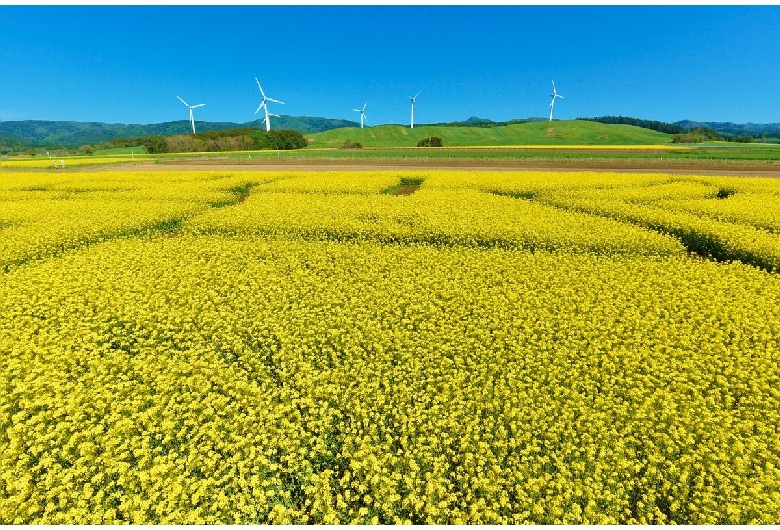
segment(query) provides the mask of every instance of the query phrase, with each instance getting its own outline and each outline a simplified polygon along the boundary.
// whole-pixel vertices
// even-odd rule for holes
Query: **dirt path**
[[[240,163],[217,160],[181,161],[157,163],[141,163],[106,165],[95,167],[83,166],[65,171],[81,172],[126,170],[133,171],[206,171],[220,170],[237,171],[362,171],[381,170],[404,171],[445,170],[470,171],[591,171],[686,174],[725,176],[744,176],[780,178],[780,167],[756,164],[702,162],[624,161],[618,159],[563,162],[559,161],[455,160],[431,160],[427,161],[411,160],[407,162],[396,161],[336,160],[309,160],[267,161],[254,160]]]
[[[401,196],[410,195],[416,192],[420,187],[420,185],[403,185],[392,193],[392,195]]]

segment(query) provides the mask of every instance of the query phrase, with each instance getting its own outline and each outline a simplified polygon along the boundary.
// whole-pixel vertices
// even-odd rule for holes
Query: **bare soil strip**
[[[420,185],[403,185],[392,193],[392,195],[401,196],[410,195],[416,192],[420,187]]]
[[[190,161],[176,161],[157,163],[147,162],[127,164],[105,165],[94,167],[85,166],[63,170],[70,172],[117,171],[210,171],[217,170],[240,171],[329,171],[414,170],[507,171],[595,171],[710,175],[717,176],[746,176],[780,178],[780,165],[689,161],[681,162],[621,160],[561,161],[456,160],[411,160],[407,161],[361,160],[308,160],[270,161],[254,160],[242,163],[203,159]]]

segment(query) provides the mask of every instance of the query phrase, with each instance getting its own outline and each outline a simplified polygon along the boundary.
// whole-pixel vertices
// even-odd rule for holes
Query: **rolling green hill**
[[[514,146],[537,145],[651,145],[668,143],[671,139],[670,135],[630,125],[613,125],[577,120],[569,121],[545,121],[516,124],[490,128],[466,127],[432,126],[421,125],[413,129],[397,125],[387,125],[363,128],[343,128],[312,134],[305,134],[310,147],[331,148],[341,147],[346,140],[360,143],[367,148],[416,147],[419,140],[432,136],[441,137],[445,147],[468,146]]]

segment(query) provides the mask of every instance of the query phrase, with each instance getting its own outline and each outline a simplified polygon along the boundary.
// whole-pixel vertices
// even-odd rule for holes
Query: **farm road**
[[[335,160],[310,160],[267,161],[255,160],[244,162],[205,159],[201,160],[152,163],[128,163],[95,167],[83,166],[65,171],[114,171],[121,170],[144,171],[193,171],[200,170],[259,171],[358,171],[387,170],[398,171],[443,169],[461,171],[591,171],[711,175],[716,176],[736,176],[780,178],[780,166],[755,164],[699,162],[693,161],[681,163],[605,160],[583,162],[519,161],[491,160],[485,161],[463,160],[440,161],[432,159],[426,162],[417,161],[401,162],[397,161]]]

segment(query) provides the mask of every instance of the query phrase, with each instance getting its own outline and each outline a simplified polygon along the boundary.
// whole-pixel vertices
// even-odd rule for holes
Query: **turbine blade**
[[[181,98],[177,95],[176,97],[184,104],[189,107],[189,105]]]
[[[260,104],[254,114],[257,114],[263,106],[263,104]]]
[[[195,105],[190,108],[196,108],[201,107],[206,105],[204,104],[197,104],[199,105]]]
[[[260,90],[260,91],[264,98],[265,98],[265,95],[263,90],[257,78],[255,78],[257,84]]]
[[[283,104],[285,103],[271,98],[267,98],[268,101],[270,101],[281,104]]]

